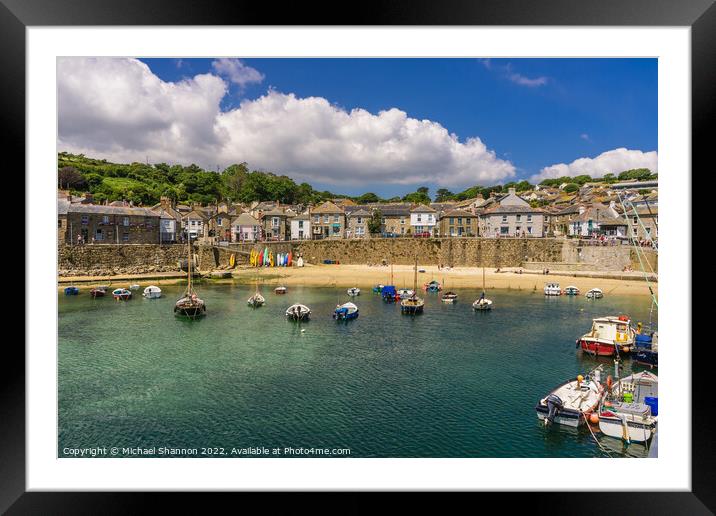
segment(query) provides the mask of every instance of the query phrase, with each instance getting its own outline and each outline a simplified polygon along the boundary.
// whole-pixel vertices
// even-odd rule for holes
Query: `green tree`
[[[381,233],[382,223],[382,212],[378,209],[373,211],[370,219],[369,219],[367,224],[370,234],[376,234]]]
[[[568,193],[572,193],[578,191],[580,187],[578,184],[574,183],[568,183],[563,189],[564,192]]]
[[[376,203],[381,201],[381,197],[380,199],[375,193],[370,192],[363,194],[355,199],[355,203],[361,204]]]
[[[436,192],[435,202],[443,202],[453,200],[455,196],[455,194],[449,190],[445,188],[439,188]]]

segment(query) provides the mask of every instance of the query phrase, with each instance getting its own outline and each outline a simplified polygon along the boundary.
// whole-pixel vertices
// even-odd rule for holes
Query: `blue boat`
[[[74,286],[69,286],[64,289],[64,294],[67,295],[78,295],[79,293],[79,288]]]
[[[658,367],[658,341],[657,332],[651,333],[640,333],[635,336],[635,347],[632,351],[632,358],[635,362],[654,367]]]
[[[391,285],[383,286],[381,293],[383,301],[387,303],[394,303],[399,298],[396,291],[395,286]]]
[[[382,291],[384,287],[383,285],[375,285],[372,290],[374,293],[378,293],[382,292]]]
[[[359,314],[358,307],[354,303],[348,302],[337,307],[334,312],[333,317],[338,320],[349,320],[357,318]]]

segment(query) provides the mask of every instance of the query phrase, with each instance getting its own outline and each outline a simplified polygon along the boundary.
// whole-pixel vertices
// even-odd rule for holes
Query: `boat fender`
[[[607,389],[610,393],[613,385],[613,380],[611,375],[608,375],[606,381]]]

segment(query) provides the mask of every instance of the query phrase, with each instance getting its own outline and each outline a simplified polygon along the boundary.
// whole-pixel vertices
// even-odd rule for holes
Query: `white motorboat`
[[[348,302],[337,306],[333,314],[333,318],[340,320],[348,320],[357,318],[359,314],[358,308],[353,302]]]
[[[562,291],[561,291],[559,283],[546,283],[544,287],[544,294],[548,296],[558,296],[562,295]]]
[[[581,375],[556,387],[544,398],[539,401],[536,408],[538,418],[544,421],[546,425],[554,423],[577,427],[585,422],[587,415],[598,410],[604,395],[604,390],[600,382],[601,366],[582,377]]]
[[[354,287],[347,290],[347,294],[350,296],[356,296],[360,295],[360,289],[355,287]]]
[[[152,299],[160,298],[162,294],[162,292],[160,288],[156,286],[152,285],[150,285],[143,290],[143,295],[145,298]]]
[[[658,419],[658,376],[647,371],[643,371],[628,376],[617,381],[615,385],[610,387],[608,378],[607,387],[607,395],[600,408],[599,415],[599,427],[601,432],[608,436],[631,442],[646,442],[654,435]]]
[[[298,304],[294,304],[289,307],[286,311],[286,315],[289,319],[297,321],[301,321],[308,320],[310,316],[311,310],[306,305]]]
[[[274,289],[274,292],[277,294],[286,294],[287,290],[288,289],[284,286],[279,286]]]
[[[603,297],[603,293],[601,289],[597,288],[593,288],[586,293],[586,297],[589,299],[599,299]]]

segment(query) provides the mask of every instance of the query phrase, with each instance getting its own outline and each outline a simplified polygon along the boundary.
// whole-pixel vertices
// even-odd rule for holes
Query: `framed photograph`
[[[137,491],[427,491],[528,492],[552,510],[571,513],[589,495],[604,502],[585,511],[710,513],[715,507],[712,439],[708,433],[708,353],[691,344],[691,170],[705,167],[706,131],[713,123],[715,9],[711,1],[525,4],[513,2],[383,5],[347,21],[312,16],[318,10],[158,1],[140,5],[1,0],[0,13],[4,94],[1,103],[14,170],[26,170],[26,348],[9,347],[3,393],[0,510],[13,514],[52,512],[69,503],[75,512],[133,511]]]

